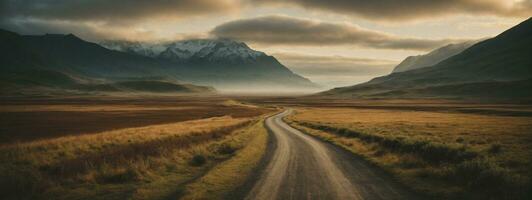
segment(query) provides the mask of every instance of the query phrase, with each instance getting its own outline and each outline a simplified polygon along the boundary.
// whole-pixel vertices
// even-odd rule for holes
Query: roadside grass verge
[[[386,136],[375,134],[362,133],[345,128],[341,128],[329,126],[306,122],[301,122],[300,125],[315,129],[333,133],[341,137],[356,138],[366,143],[375,143],[389,151],[399,153],[408,153],[419,157],[425,161],[432,164],[455,163],[459,163],[464,161],[473,159],[479,156],[477,152],[469,150],[464,146],[455,146],[440,144],[428,141],[416,140],[405,138],[401,138]]]
[[[525,169],[531,169],[529,164],[524,166],[519,162],[508,162],[505,155],[510,151],[520,150],[515,155],[526,155],[528,150],[520,146],[521,142],[517,141],[515,145],[509,146],[505,138],[488,144],[478,144],[482,147],[462,142],[473,138],[463,136],[451,141],[441,140],[441,137],[420,137],[419,134],[431,135],[438,132],[405,133],[402,127],[394,129],[383,129],[370,123],[362,125],[361,123],[335,123],[330,119],[339,117],[320,113],[312,113],[308,110],[299,110],[296,114],[285,118],[291,125],[304,132],[342,147],[358,155],[379,167],[383,168],[403,183],[418,192],[426,194],[435,199],[530,199],[531,195],[530,172]],[[415,123],[408,124],[401,118],[401,124],[406,124],[414,131],[416,127]],[[525,163],[530,158],[522,157],[510,157]],[[528,135],[520,137],[526,141]],[[358,129],[357,126],[365,126]],[[434,127],[440,125],[435,123]]]
[[[216,166],[205,175],[196,181],[186,186],[185,195],[182,199],[222,199],[227,198],[230,192],[231,192],[236,188],[241,187],[252,172],[258,166],[261,159],[264,155],[266,150],[268,133],[263,124],[263,119],[248,128],[241,131],[242,133],[235,137],[231,142],[231,146],[235,146],[240,149],[234,157]],[[233,153],[231,152],[224,151],[228,153]]]
[[[240,140],[242,131],[252,124],[255,124],[258,118],[245,118],[217,117],[207,119],[110,131],[90,135],[74,136],[24,143],[4,145],[0,146],[0,199],[166,199],[183,195],[185,185],[202,175],[217,164],[233,156],[236,151],[244,146],[247,140]]]

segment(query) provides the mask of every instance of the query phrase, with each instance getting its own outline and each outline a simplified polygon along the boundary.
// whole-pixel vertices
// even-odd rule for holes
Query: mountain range
[[[479,41],[469,41],[460,43],[453,44],[449,44],[440,48],[434,50],[426,54],[422,55],[413,56],[409,56],[393,69],[392,73],[401,72],[432,66],[448,58],[458,54],[478,42]]]
[[[71,34],[22,35],[0,29],[0,54],[2,93],[15,94],[29,92],[42,93],[43,91],[58,92],[66,91],[83,92],[114,91],[141,92],[211,92],[215,90],[243,90],[252,91],[258,88],[274,91],[278,88],[292,88],[315,89],[316,85],[308,80],[292,72],[273,57],[251,49],[243,43],[229,40],[195,40],[175,42],[166,46],[150,46],[138,43],[127,43],[128,49],[124,49],[126,43],[115,43],[123,46],[118,50],[118,46],[105,48],[98,44],[85,41]]]
[[[237,64],[244,63],[251,63],[256,62],[258,58],[267,56],[265,53],[251,49],[244,43],[226,39],[193,39],[167,43],[147,43],[124,41],[106,41],[99,44],[105,47],[114,50],[156,58],[169,60],[174,62],[183,63],[204,62]]]
[[[140,55],[145,56],[168,63],[173,66],[180,79],[195,84],[210,85],[226,91],[251,90],[257,91],[302,90],[315,90],[319,87],[307,79],[294,73],[284,66],[274,57],[252,49],[242,42],[226,39],[193,39],[167,43],[157,44],[141,43],[137,42],[107,41],[100,44],[109,49],[125,52],[134,55]]]
[[[431,66],[400,72],[393,73],[389,75],[375,78],[365,83],[347,87],[337,88],[320,93],[321,96],[352,97],[358,98],[403,97],[407,98],[428,97],[493,98],[532,98],[532,18],[528,19],[493,38],[479,42],[457,54],[435,64]]]
[[[88,42],[71,34],[20,35],[11,31],[0,30],[0,94],[46,94],[70,92],[78,93],[109,92],[163,92],[186,93],[211,93],[216,90],[227,91],[249,91],[253,92],[278,91],[316,90],[318,86],[307,79],[292,72],[272,56],[252,49],[245,43],[227,39],[197,39],[155,44],[134,42],[110,41],[99,44]],[[319,96],[370,98],[464,97],[485,98],[532,98],[532,17],[493,38],[481,41],[453,44],[437,49],[425,55],[408,57],[389,75],[375,78],[365,83],[347,87],[337,88],[316,94]]]

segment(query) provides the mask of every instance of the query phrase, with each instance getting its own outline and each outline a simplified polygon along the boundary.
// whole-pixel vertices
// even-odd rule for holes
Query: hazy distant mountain
[[[315,88],[314,84],[308,80],[292,72],[282,65],[274,58],[263,53],[249,49],[245,44],[226,40],[218,40],[210,42],[198,41],[203,46],[190,57],[163,57],[168,54],[186,46],[187,42],[175,43],[168,46],[157,46],[132,43],[115,43],[113,48],[121,51],[110,50],[94,43],[87,42],[73,35],[50,34],[35,36],[23,36],[12,32],[0,30],[0,78],[2,93],[9,93],[24,90],[37,91],[41,90],[108,91],[147,91],[151,88],[155,92],[212,92],[213,88],[189,85],[206,85],[223,90],[235,90],[256,91],[261,90],[274,91],[279,88],[295,90],[302,88]]]
[[[479,41],[469,41],[461,43],[454,44],[450,44],[432,51],[427,54],[414,56],[409,56],[393,69],[392,73],[401,72],[432,66],[448,58],[460,53]]]
[[[148,56],[161,61],[170,63],[174,66],[175,72],[185,81],[197,84],[210,85],[223,90],[268,90],[272,91],[285,90],[314,90],[318,87],[309,80],[294,73],[280,63],[273,57],[262,52],[251,49],[245,43],[226,39],[194,39],[162,44],[153,44],[113,41],[115,42],[105,42],[101,44],[108,48],[136,54]]]
[[[175,78],[162,76],[163,72],[170,67],[154,59],[110,50],[93,43],[86,42],[73,35],[64,35],[50,34],[39,36],[22,36],[12,32],[0,30],[0,53],[1,57],[0,75],[1,91],[2,95],[11,94],[23,94],[28,93],[37,94],[41,93],[88,92],[135,92],[139,91],[146,92],[177,92],[181,93],[200,92],[214,92],[212,88],[181,83]]]
[[[196,40],[191,40],[181,41],[169,44],[167,49],[160,54],[159,57],[181,62],[202,61],[217,63],[251,63],[256,62],[259,57],[267,57],[265,53],[251,49],[244,43],[226,39],[200,39]]]
[[[350,97],[435,97],[443,96],[448,97],[484,97],[507,98],[532,98],[532,18],[529,19],[493,38],[478,43],[458,54],[429,67],[417,69],[376,78],[366,83],[348,87],[338,88],[321,93],[321,95],[328,95]]]
[[[114,50],[147,56],[154,58],[161,58],[170,60],[176,62],[186,63],[196,61],[207,61],[217,63],[253,63],[258,57],[267,56],[265,53],[251,49],[244,43],[226,39],[194,39],[192,40],[186,40],[167,43],[148,43],[124,41],[105,41],[99,44],[105,47]]]

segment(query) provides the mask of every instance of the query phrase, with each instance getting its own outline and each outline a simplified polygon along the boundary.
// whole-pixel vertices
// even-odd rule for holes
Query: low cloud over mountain
[[[300,18],[276,15],[267,16],[233,21],[215,27],[211,32],[214,36],[225,38],[231,38],[244,41],[270,45],[352,45],[372,48],[385,49],[403,49],[426,50],[447,44],[453,41],[449,39],[427,39],[399,36],[378,31],[367,29],[351,24],[329,23]]]

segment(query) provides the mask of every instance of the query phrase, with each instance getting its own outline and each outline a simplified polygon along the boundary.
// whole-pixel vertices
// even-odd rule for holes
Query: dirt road
[[[246,199],[350,199],[415,199],[415,197],[391,180],[379,170],[375,169],[359,158],[344,150],[302,133],[283,122],[282,118],[290,114],[291,109],[266,119],[266,127],[269,128],[274,137],[274,151],[265,168],[254,184]]]

